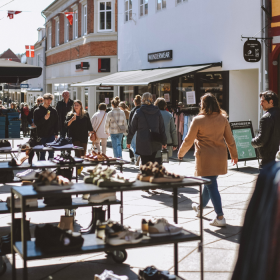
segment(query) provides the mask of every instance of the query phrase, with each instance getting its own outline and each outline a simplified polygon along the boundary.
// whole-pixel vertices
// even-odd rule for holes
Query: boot
[[[86,234],[95,233],[96,226],[96,222],[99,220],[101,222],[105,222],[105,220],[106,210],[102,210],[102,207],[92,207],[92,219],[90,224],[87,228],[83,229],[80,229],[80,231],[82,234]]]

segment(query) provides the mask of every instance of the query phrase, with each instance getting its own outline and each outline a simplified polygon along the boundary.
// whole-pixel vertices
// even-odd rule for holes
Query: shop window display
[[[98,106],[100,103],[104,103],[108,105],[107,106],[108,109],[111,108],[111,100],[112,100],[114,96],[114,92],[113,91],[111,92],[105,92],[101,91],[103,92],[96,92],[96,99],[97,97],[96,104],[96,111],[98,111]]]
[[[179,83],[177,89],[179,92],[179,98],[177,103],[178,105],[178,102],[182,102],[183,103],[183,107],[186,107],[190,105],[187,102],[187,92],[194,91],[195,91],[195,88],[194,75],[185,75],[179,79]]]

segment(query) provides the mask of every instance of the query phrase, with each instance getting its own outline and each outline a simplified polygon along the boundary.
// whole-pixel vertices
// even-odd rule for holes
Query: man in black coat
[[[47,93],[43,95],[44,101],[34,112],[34,122],[37,128],[37,136],[42,139],[40,140],[41,144],[43,145],[47,143],[53,142],[58,136],[58,116],[57,112],[51,105],[53,99],[53,95],[49,93]],[[40,160],[45,160],[45,152],[41,152],[40,155]],[[49,158],[53,158],[54,154],[54,152],[53,151],[49,151]]]
[[[259,132],[257,136],[253,139],[251,143],[254,148],[258,148],[259,154],[262,160],[261,163],[261,167],[275,160],[276,153],[279,149],[280,135],[280,109],[278,106],[278,96],[274,92],[270,91],[266,91],[260,94],[260,104],[266,113],[262,117],[260,121]]]
[[[68,131],[67,127],[64,125],[67,113],[72,109],[73,103],[74,101],[70,99],[70,95],[68,91],[66,89],[62,94],[63,99],[62,100],[57,102],[57,104],[56,109],[58,114],[59,120],[59,125],[60,137],[65,138],[66,135]]]

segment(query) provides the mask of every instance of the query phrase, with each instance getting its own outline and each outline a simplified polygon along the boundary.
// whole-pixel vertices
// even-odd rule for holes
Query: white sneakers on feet
[[[210,224],[210,225],[219,227],[223,227],[226,226],[226,221],[224,217],[222,220],[219,220],[217,217],[211,221]]]
[[[200,218],[201,215],[200,214],[201,212],[200,211],[199,204],[195,203],[192,203],[192,209],[198,214],[196,216]]]

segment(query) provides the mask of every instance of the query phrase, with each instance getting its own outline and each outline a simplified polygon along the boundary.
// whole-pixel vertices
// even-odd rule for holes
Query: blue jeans
[[[114,156],[116,158],[122,158],[122,141],[123,133],[119,133],[117,134],[111,134],[111,138],[113,150]]]
[[[133,150],[135,155],[135,159],[137,159],[139,155],[136,154],[136,139],[137,133],[136,131],[131,141],[131,147]]]
[[[41,138],[41,144],[43,145],[47,143],[53,142],[55,140],[55,136],[53,135],[49,137],[45,137]],[[40,154],[40,160],[45,160],[45,156],[46,152],[45,151],[41,151]],[[49,151],[49,153],[48,151],[49,155],[48,159],[53,158],[54,156],[54,151]]]
[[[203,179],[209,179],[211,180],[211,184],[208,185],[204,185],[202,196],[203,202],[203,208],[205,208],[211,198],[212,203],[214,207],[215,213],[216,211],[217,216],[223,216],[222,206],[220,193],[219,192],[218,190],[217,179],[218,176],[204,176]]]

